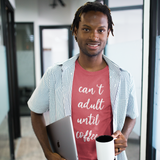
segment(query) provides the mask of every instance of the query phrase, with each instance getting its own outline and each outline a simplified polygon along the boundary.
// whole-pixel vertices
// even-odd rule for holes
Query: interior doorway
[[[70,26],[40,26],[40,30],[41,54],[41,74],[43,75],[47,68],[56,64],[56,63],[60,63],[66,60],[71,57],[72,57],[73,53],[73,38],[72,34],[70,30]]]

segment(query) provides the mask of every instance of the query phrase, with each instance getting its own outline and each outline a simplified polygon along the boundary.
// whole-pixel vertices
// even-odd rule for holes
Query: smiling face
[[[106,15],[101,12],[97,11],[98,12],[92,11],[88,11],[90,12],[84,13],[81,16],[81,20],[79,23],[79,27],[78,29],[76,28],[74,33],[78,43],[80,50],[80,54],[83,54],[90,57],[97,56],[101,54],[107,42],[110,30],[109,32],[108,27],[108,19]]]

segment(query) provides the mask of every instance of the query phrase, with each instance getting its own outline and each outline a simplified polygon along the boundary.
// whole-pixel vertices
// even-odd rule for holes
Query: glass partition
[[[6,49],[3,45],[2,25],[1,12],[1,2],[0,4],[0,71],[1,75],[0,82],[0,160],[6,160],[10,159],[10,145],[9,141],[8,118],[9,104],[9,94],[8,83],[7,68],[7,64]]]
[[[160,122],[160,115],[159,117],[160,109],[160,97],[159,99],[160,95],[160,36],[157,36],[156,41],[156,55],[155,60],[156,58],[155,63],[155,74],[154,95],[154,104],[153,121],[153,144],[152,144],[153,146],[156,150],[156,160],[160,159],[160,140],[159,136],[160,130],[159,126]]]
[[[0,159],[2,160],[6,160],[10,159],[10,149],[9,138],[8,123],[8,119],[7,117],[9,109],[9,98],[8,85],[7,68],[6,52],[5,47],[0,45],[0,71],[1,75],[0,82]]]
[[[132,8],[132,6],[136,6],[141,5],[143,6],[143,2],[142,0],[130,1],[124,0],[120,1],[116,0],[109,0],[108,3],[111,10],[111,13],[114,25],[114,36],[110,35],[107,46],[106,47],[105,53],[109,59],[110,59],[117,64],[123,69],[128,71],[133,77],[135,83],[137,100],[138,105],[139,109],[139,116],[136,120],[136,124],[132,132],[129,137],[128,142],[128,146],[126,150],[126,152],[128,159],[136,160],[140,160],[139,154],[140,156],[140,140],[141,132],[140,134],[141,114],[141,102],[142,74],[142,33],[143,11],[142,9]],[[144,7],[140,7],[138,8],[142,8]],[[112,8],[114,8],[113,12]]]
[[[0,125],[1,123],[5,117],[7,114],[8,116],[9,106],[9,96],[8,83],[7,68],[7,64],[6,55],[5,48],[4,46],[0,46],[0,71],[1,75],[0,82]]]
[[[139,40],[142,40],[142,13],[143,13],[142,9],[137,9],[133,10],[129,10],[115,11],[111,11],[111,13],[114,25],[114,35],[113,37],[110,33],[110,36],[108,40],[108,44],[110,45],[115,44],[119,44],[127,42],[131,42]]]
[[[17,66],[18,81],[19,93],[19,101],[20,111],[20,115],[30,115],[30,111],[27,105],[27,102],[30,97],[32,93],[35,88],[35,78],[34,53],[34,38],[33,27],[33,23],[16,23],[16,42]]]
[[[110,8],[115,7],[119,7],[132,6],[143,5],[143,0],[108,0],[108,4]]]

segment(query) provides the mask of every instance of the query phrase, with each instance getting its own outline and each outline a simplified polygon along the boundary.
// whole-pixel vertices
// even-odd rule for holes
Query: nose
[[[89,39],[95,41],[99,40],[99,36],[97,32],[98,31],[92,31],[90,34]]]

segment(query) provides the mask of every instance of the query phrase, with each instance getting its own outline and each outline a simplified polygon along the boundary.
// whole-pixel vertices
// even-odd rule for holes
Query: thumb
[[[115,132],[111,135],[113,138],[117,138],[121,133],[119,130]]]

